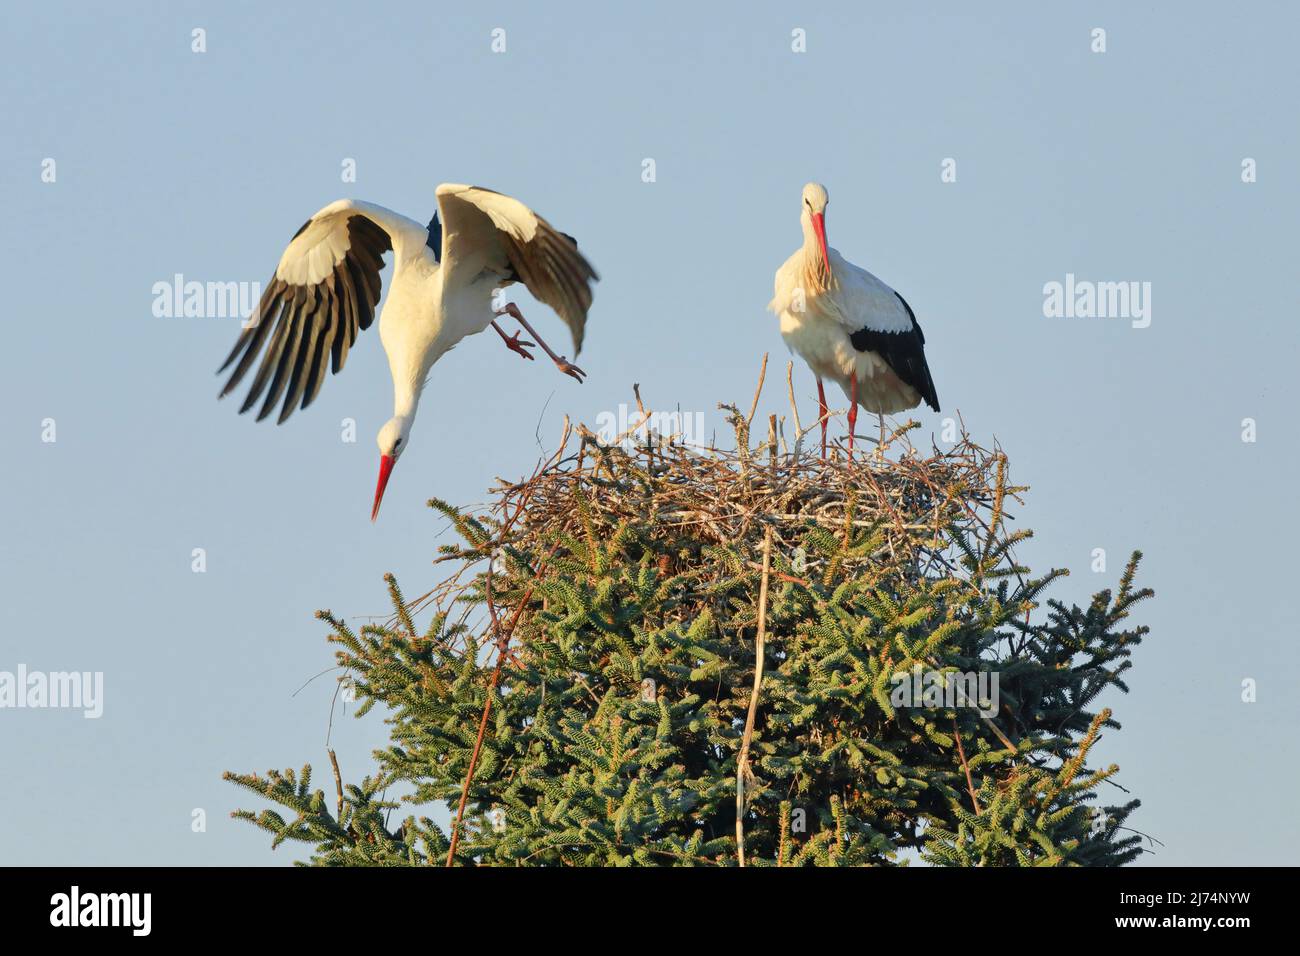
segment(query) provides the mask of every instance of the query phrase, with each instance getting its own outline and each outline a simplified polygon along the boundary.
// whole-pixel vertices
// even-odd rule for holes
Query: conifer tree
[[[728,406],[738,439],[734,453],[647,440],[629,451],[581,429],[527,480],[499,488],[491,511],[473,514],[436,499],[429,504],[453,523],[462,542],[444,547],[437,561],[456,569],[431,592],[409,603],[389,575],[390,621],[355,629],[331,612],[319,612],[365,717],[376,704],[387,714],[392,740],[360,783],[315,789],[312,770],[225,775],[279,808],[235,813],[284,841],[307,842],[314,865],[894,865],[916,861],[952,866],[1120,865],[1142,853],[1141,836],[1124,825],[1139,801],[1113,801],[1117,769],[1097,757],[1102,731],[1120,729],[1110,709],[1094,705],[1103,691],[1127,692],[1124,676],[1147,629],[1127,622],[1132,606],[1152,594],[1134,584],[1140,553],[1130,559],[1115,591],[1101,591],[1083,609],[1045,596],[1064,570],[1035,575],[1014,556],[1030,530],[1009,530],[1009,509],[1027,489],[1010,485],[1007,457],[964,440],[923,457],[900,431],[876,457],[821,462],[787,445],[774,416],[766,443],[751,449],[749,417]],[[997,673],[996,693],[985,696],[956,677]],[[452,812],[450,829],[429,815],[440,804]]]

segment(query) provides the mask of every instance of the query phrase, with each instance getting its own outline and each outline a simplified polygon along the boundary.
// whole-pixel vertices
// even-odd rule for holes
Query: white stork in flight
[[[883,416],[915,408],[922,400],[936,412],[940,410],[935,387],[924,354],[924,336],[910,306],[898,293],[869,272],[849,262],[827,245],[824,218],[829,196],[824,186],[811,182],[803,188],[801,218],[803,244],[775,273],[775,295],[768,308],[778,314],[782,336],[789,347],[803,358],[817,377],[822,440],[822,458],[826,457],[827,407],[822,378],[838,382],[849,400],[849,450],[851,455],[858,406],[879,415],[883,442]]]
[[[249,325],[244,329],[219,373],[238,361],[220,395],[231,393],[263,354],[240,412],[249,411],[266,393],[256,419],[268,417],[283,397],[278,423],[283,423],[296,408],[305,408],[316,398],[329,368],[339,373],[360,330],[369,328],[379,303],[384,252],[393,251],[394,270],[386,303],[380,314],[379,334],[389,362],[394,391],[394,414],[377,433],[381,459],[371,518],[375,520],[394,464],[405,450],[422,391],[433,363],[463,338],[493,326],[509,348],[528,360],[535,343],[507,335],[495,318],[506,313],[518,321],[562,371],[582,383],[585,372],[551,350],[512,303],[494,309],[495,290],[520,280],[532,295],[555,310],[572,334],[575,356],[580,351],[596,273],[568,236],[513,198],[481,187],[444,183],[436,189],[438,209],[427,227],[378,205],[345,198],[330,204],[310,218],[291,239]]]

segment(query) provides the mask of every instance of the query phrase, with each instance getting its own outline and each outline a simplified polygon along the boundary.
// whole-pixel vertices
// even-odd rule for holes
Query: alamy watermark
[[[72,928],[81,927],[130,927],[134,936],[148,936],[151,931],[151,893],[145,892],[101,893],[83,892],[74,884],[67,893],[55,893],[50,900],[51,910],[49,920],[51,926]]]
[[[686,445],[701,446],[705,444],[705,425],[703,412],[654,411],[644,414],[622,402],[616,412],[608,411],[600,412],[596,419],[597,437],[603,445],[619,444],[629,451],[652,440],[655,444],[665,444],[671,441]]]
[[[152,314],[159,318],[242,318],[248,325],[248,319],[261,298],[262,288],[260,281],[207,281],[187,280],[183,274],[175,273],[171,281],[162,280],[154,283],[151,290],[153,295]]]
[[[894,707],[955,709],[961,707],[973,708],[985,717],[992,717],[998,712],[1000,675],[997,671],[960,672],[916,669],[909,672],[892,675],[890,701]]]
[[[54,672],[28,671],[26,664],[18,664],[15,672],[0,670],[0,709],[48,708],[53,709],[81,709],[85,719],[98,719],[103,714],[103,672]]]
[[[1151,323],[1151,281],[1094,281],[1077,279],[1073,273],[1067,273],[1064,283],[1053,280],[1043,286],[1043,316],[1050,318],[1108,318],[1129,319],[1133,328],[1147,328]]]

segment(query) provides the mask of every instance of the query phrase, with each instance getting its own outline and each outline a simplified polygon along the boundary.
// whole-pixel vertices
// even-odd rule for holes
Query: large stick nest
[[[859,564],[911,555],[918,574],[960,575],[951,553],[952,532],[961,531],[991,544],[1005,534],[1005,502],[1026,489],[1009,485],[1003,452],[978,446],[963,430],[947,448],[919,448],[909,437],[920,425],[906,420],[880,437],[859,435],[851,457],[844,437],[836,439],[824,460],[815,439],[821,423],[802,426],[793,395],[792,371],[787,370],[791,416],[768,415],[765,439],[753,441],[754,421],[766,374],[762,374],[748,415],[732,404],[719,404],[735,434],[734,449],[691,443],[652,427],[659,417],[636,396],[638,414],[627,431],[610,439],[566,420],[558,450],[521,481],[500,480],[482,526],[493,530],[477,551],[484,559],[506,544],[517,552],[545,555],[554,541],[569,534],[599,539],[630,526],[677,551],[676,569],[697,563],[703,550],[720,545],[746,555],[754,568],[767,525],[773,526],[775,551],[793,559],[797,571],[806,559],[796,543],[811,524],[836,534],[868,528],[883,532],[881,548],[856,558]],[[413,603],[412,611],[433,603],[443,608],[471,585],[458,574]],[[474,553],[460,546],[446,548],[442,560],[463,560]],[[810,569],[820,562],[808,556]]]

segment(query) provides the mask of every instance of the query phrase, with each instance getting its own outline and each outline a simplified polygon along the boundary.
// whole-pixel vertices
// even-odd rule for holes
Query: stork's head
[[[819,183],[811,182],[804,186],[802,193],[803,208],[801,216],[806,218],[819,247],[824,265],[829,274],[830,268],[826,239],[824,217],[829,198],[826,188]]]
[[[412,419],[410,416],[396,416],[385,423],[377,435],[377,443],[381,454],[380,467],[372,511],[372,522],[376,519],[388,480],[394,465],[407,446]]]
[[[827,190],[821,183],[811,182],[803,186],[802,195],[803,202],[812,214],[824,214],[829,199]]]

